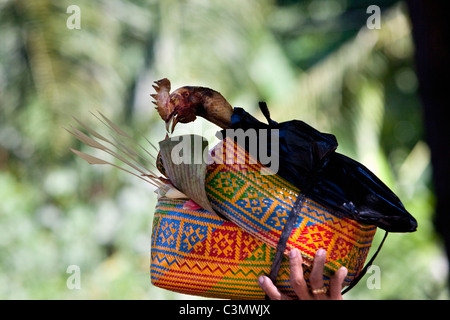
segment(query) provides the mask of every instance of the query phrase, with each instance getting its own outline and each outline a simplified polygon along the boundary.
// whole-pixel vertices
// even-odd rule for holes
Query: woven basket
[[[160,198],[157,204],[153,223],[151,259],[151,277],[153,285],[173,291],[210,297],[249,299],[263,299],[264,293],[257,284],[258,275],[269,273],[277,244],[287,217],[299,193],[298,189],[277,175],[266,171],[267,169],[248,155],[245,150],[231,140],[225,139],[212,150],[210,161],[197,165],[174,165],[170,160],[170,155],[176,142],[168,140],[160,144],[165,169],[172,182],[187,195],[205,209],[193,210],[183,210],[184,200]],[[321,248],[327,250],[327,259],[324,270],[325,281],[343,265],[349,270],[343,285],[349,285],[362,269],[376,231],[376,226],[363,225],[328,209],[307,198],[286,246],[285,255],[293,248],[299,248],[304,259],[305,278],[309,277],[312,261],[316,251]],[[290,296],[295,296],[289,284],[289,267],[286,258],[282,262],[276,283],[280,290]]]
[[[183,209],[184,200],[160,198],[156,207],[153,223],[151,258],[151,282],[156,286],[173,291],[195,295],[210,297],[237,299],[262,299],[265,295],[257,283],[257,277],[270,271],[275,250],[233,223],[222,219],[206,210],[187,210]],[[279,283],[284,292],[292,296],[293,292],[289,285],[289,266],[286,259],[282,264],[279,275]]]

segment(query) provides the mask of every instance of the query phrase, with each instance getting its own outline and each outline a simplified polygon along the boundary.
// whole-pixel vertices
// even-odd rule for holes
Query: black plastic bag
[[[267,150],[274,152],[271,147],[273,139],[273,129],[278,129],[278,147],[279,153],[278,157],[279,167],[276,173],[293,184],[309,197],[321,204],[352,219],[365,224],[375,225],[389,232],[411,232],[416,230],[417,223],[413,216],[406,210],[398,197],[378,178],[368,169],[358,162],[344,155],[335,152],[338,145],[336,139],[333,135],[320,132],[302,121],[296,120],[278,123],[270,119],[270,115],[265,103],[260,103],[260,107],[269,124],[262,123],[241,108],[235,108],[232,118],[232,129],[255,129],[259,140],[261,134],[267,134]],[[254,148],[249,148],[249,144],[245,143],[244,148],[250,153],[254,152]],[[259,159],[259,152],[253,156]],[[269,129],[261,131],[257,129]]]

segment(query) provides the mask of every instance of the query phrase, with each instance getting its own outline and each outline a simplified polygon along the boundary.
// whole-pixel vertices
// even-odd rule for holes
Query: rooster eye
[[[185,98],[189,97],[189,93],[187,92],[183,92],[182,94],[184,98]]]

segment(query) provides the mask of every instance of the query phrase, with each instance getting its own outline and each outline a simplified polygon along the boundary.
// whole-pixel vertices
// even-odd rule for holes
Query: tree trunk
[[[443,1],[407,0],[412,26],[412,32],[415,44],[415,55],[420,95],[422,102],[424,114],[424,122],[427,142],[431,151],[431,161],[433,172],[433,180],[436,198],[435,219],[435,224],[438,231],[443,237],[448,259],[450,257],[450,124],[448,120],[450,107],[449,97],[450,85],[450,58],[448,54],[450,50],[450,39],[449,35],[450,25],[450,18]]]

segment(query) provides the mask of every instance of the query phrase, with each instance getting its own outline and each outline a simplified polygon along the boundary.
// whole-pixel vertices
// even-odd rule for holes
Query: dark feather
[[[322,133],[302,121],[295,120],[279,123],[272,120],[265,102],[259,105],[269,124],[262,123],[241,108],[235,108],[232,117],[232,129],[238,129],[278,129],[279,157],[279,169],[277,174],[292,183],[311,198],[327,207],[361,223],[375,225],[389,232],[411,232],[416,230],[417,223],[413,216],[406,210],[398,197],[376,176],[362,164],[344,155],[335,152],[338,144],[334,135]],[[273,132],[267,131],[268,150],[272,150]],[[243,147],[250,152],[249,144],[247,142]],[[254,156],[259,159],[259,152]],[[260,134],[257,130],[258,139]]]

